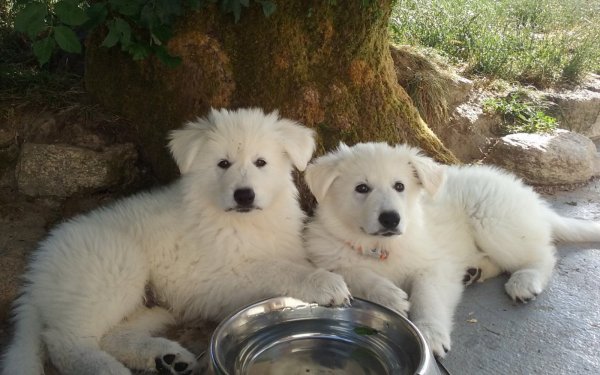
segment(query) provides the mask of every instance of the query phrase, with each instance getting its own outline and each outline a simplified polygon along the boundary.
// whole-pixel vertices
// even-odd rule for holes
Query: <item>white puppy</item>
[[[572,240],[600,240],[600,224],[562,218],[549,209],[535,193],[514,177],[489,167],[447,167],[419,154],[418,150],[405,146],[392,147],[382,143],[367,143],[349,147],[342,144],[338,150],[319,158],[307,168],[305,178],[319,204],[314,219],[308,226],[306,240],[310,258],[316,265],[343,275],[353,295],[371,300],[410,316],[426,337],[435,354],[442,356],[449,350],[453,315],[463,289],[462,280],[466,268],[476,266],[483,268],[484,277],[491,277],[503,270],[514,273],[506,285],[507,293],[514,299],[525,300],[533,298],[547,283],[555,262],[553,238]]]
[[[292,121],[279,118],[277,113],[264,114],[260,109],[241,109],[236,111],[212,110],[207,118],[188,123],[185,128],[172,132],[170,147],[183,176],[178,181],[164,189],[135,196],[69,221],[54,229],[35,254],[25,277],[26,284],[15,308],[16,334],[4,358],[2,375],[37,375],[43,373],[43,354],[47,351],[52,362],[64,374],[131,374],[126,367],[177,374],[196,373],[198,366],[194,356],[176,342],[152,336],[168,324],[198,318],[218,319],[238,308],[259,299],[280,295],[287,295],[323,304],[344,304],[350,295],[341,276],[312,267],[305,258],[301,237],[304,216],[297,202],[297,191],[291,176],[293,165],[303,171],[314,150],[313,132]],[[145,292],[150,287],[161,307],[144,307]]]
[[[535,298],[548,284],[556,261],[554,241],[573,242],[600,241],[600,223],[564,217],[557,214],[549,206],[534,190],[512,174],[495,167],[477,165],[473,166],[444,166],[445,174],[445,183],[431,203],[432,221],[442,226],[446,220],[459,220],[467,224],[471,243],[456,249],[457,253],[467,257],[469,265],[481,269],[481,281],[495,276],[502,272],[510,272],[511,276],[505,286],[506,293],[514,300],[524,302]]]

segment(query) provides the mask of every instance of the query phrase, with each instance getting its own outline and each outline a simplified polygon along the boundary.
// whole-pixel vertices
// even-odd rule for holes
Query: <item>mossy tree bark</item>
[[[321,0],[288,0],[277,2],[278,9],[267,19],[256,4],[244,12],[239,23],[234,23],[231,15],[222,15],[214,6],[186,15],[178,24],[168,47],[172,53],[182,58],[182,65],[171,69],[152,59],[136,63],[117,50],[100,47],[101,35],[89,40],[87,51],[85,80],[88,90],[102,103],[133,120],[144,152],[151,160],[159,176],[166,178],[173,176],[175,169],[166,153],[165,138],[167,131],[181,125],[183,121],[204,115],[210,107],[234,107],[257,106],[269,110],[278,109],[283,116],[294,119],[318,131],[320,153],[337,145],[340,140],[350,144],[362,141],[406,142],[420,147],[430,155],[443,162],[452,163],[457,161],[425,124],[403,89],[398,84],[389,50],[387,26],[393,0],[374,0],[367,3],[359,0],[339,2],[337,6]]]

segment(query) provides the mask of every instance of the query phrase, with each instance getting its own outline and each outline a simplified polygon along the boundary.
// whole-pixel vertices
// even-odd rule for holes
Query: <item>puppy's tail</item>
[[[43,326],[36,308],[28,302],[29,299],[26,293],[17,298],[15,309],[15,329],[13,341],[9,346],[3,356],[1,366],[2,370],[1,375],[13,375],[17,374],[28,375],[38,375],[43,374],[43,365],[44,359],[41,336]]]
[[[551,219],[552,230],[554,239],[563,242],[600,242],[600,222],[599,222],[563,217],[557,214],[553,213]]]

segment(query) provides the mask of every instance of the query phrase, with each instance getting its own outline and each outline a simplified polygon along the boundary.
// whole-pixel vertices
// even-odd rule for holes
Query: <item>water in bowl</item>
[[[376,375],[387,374],[412,374],[416,366],[405,352],[382,333],[369,328],[338,320],[322,319],[286,321],[263,329],[239,343],[238,350],[231,351],[232,358],[226,358],[226,363],[234,365],[230,373],[252,375],[290,375],[301,374],[305,375],[324,374]]]

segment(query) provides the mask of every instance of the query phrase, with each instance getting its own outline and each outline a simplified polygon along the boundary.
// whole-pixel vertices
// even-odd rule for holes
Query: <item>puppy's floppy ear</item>
[[[182,174],[189,172],[196,157],[201,149],[208,131],[212,126],[208,119],[197,119],[196,121],[192,121],[185,124],[184,128],[171,131],[169,135],[169,148]]]
[[[278,129],[283,147],[293,164],[299,171],[304,171],[314,152],[315,148],[314,131],[294,121],[286,119],[279,119],[277,122]]]
[[[445,181],[445,170],[444,166],[437,163],[432,159],[423,155],[416,151],[410,158],[410,163],[415,171],[415,175],[427,193],[431,196],[435,196]]]
[[[321,202],[324,198],[331,185],[339,175],[337,168],[340,150],[343,148],[347,149],[348,147],[340,142],[339,150],[320,157],[307,166],[304,176],[307,185],[318,202]]]

